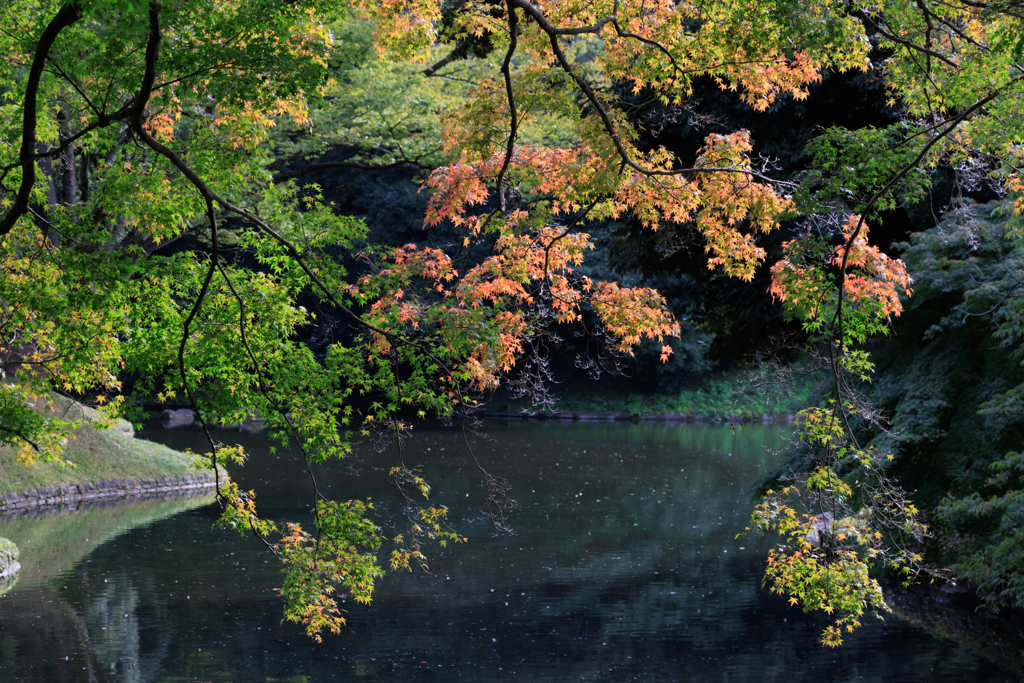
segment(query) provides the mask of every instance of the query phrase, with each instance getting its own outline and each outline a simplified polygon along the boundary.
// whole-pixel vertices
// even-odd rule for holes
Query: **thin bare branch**
[[[861,9],[855,13],[881,35],[890,40],[907,48],[924,54],[939,60],[953,68],[959,70],[960,65],[947,57],[925,46],[920,45],[899,37],[884,29],[882,22],[876,22],[866,10]]]

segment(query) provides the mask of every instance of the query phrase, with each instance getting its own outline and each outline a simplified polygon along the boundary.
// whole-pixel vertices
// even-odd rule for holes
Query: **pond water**
[[[389,574],[379,585],[371,606],[346,605],[348,626],[315,645],[293,624],[282,624],[278,567],[256,541],[211,529],[218,508],[196,499],[156,510],[151,506],[134,522],[130,513],[46,531],[46,519],[0,522],[0,534],[21,543],[26,572],[0,601],[0,681],[293,681],[695,681],[1019,681],[1019,675],[896,618],[870,619],[837,650],[824,650],[817,641],[826,619],[804,614],[759,587],[766,541],[737,537],[749,512],[749,485],[778,459],[770,449],[783,447],[789,429],[770,425],[656,425],[494,422],[468,439],[478,460],[494,474],[509,478],[518,507],[509,518],[515,535],[498,535],[476,514],[483,488],[460,431],[418,428],[403,450],[407,466],[420,465],[434,488],[430,502],[448,505],[456,527],[470,542],[445,549],[430,547],[431,572]],[[253,455],[247,467],[232,472],[244,487],[258,487],[261,513],[279,519],[302,520],[311,506],[311,492],[296,451],[270,452],[263,436],[223,430],[216,435],[225,443],[242,443]],[[371,496],[385,526],[399,504],[385,477],[399,455],[394,447],[380,452],[368,447],[358,458],[317,468],[318,484],[336,499]],[[199,433],[190,428],[167,431],[152,429],[140,435],[179,448],[204,449]]]

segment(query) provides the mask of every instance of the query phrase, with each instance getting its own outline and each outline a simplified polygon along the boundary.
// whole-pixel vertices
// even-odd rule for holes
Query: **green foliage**
[[[31,445],[35,443],[44,432],[46,420],[42,412],[35,410],[30,398],[18,390],[16,386],[1,384],[0,390],[0,445],[7,446],[16,445],[21,447],[27,442]]]
[[[857,215],[871,210],[875,214],[893,210],[899,202],[915,203],[923,198],[931,182],[930,169],[935,162],[933,158],[918,159],[927,140],[919,126],[904,121],[878,130],[869,126],[858,130],[830,127],[808,142],[807,153],[811,166],[797,195],[796,204],[802,214],[813,214],[844,206]],[[907,165],[912,169],[909,173],[868,206],[867,202]]]
[[[822,644],[833,648],[841,644],[843,630],[851,632],[861,624],[860,619],[867,608],[889,611],[878,584],[869,574],[869,566],[863,556],[872,557],[871,551],[862,552],[858,546],[866,545],[868,538],[860,532],[854,519],[843,519],[833,525],[829,514],[798,516],[796,510],[782,502],[782,497],[795,494],[795,489],[788,487],[777,496],[770,490],[753,514],[752,523],[759,532],[774,531],[784,537],[785,544],[769,551],[768,564],[763,583],[770,584],[772,593],[788,594],[790,604],[801,606],[804,611],[820,610],[830,615],[837,614],[835,621],[822,634]],[[827,547],[821,539],[833,533],[836,541],[849,542],[839,548]]]
[[[927,570],[921,554],[915,550],[929,535],[917,508],[895,484],[887,471],[893,457],[859,447],[844,423],[855,416],[849,404],[840,411],[832,408],[809,408],[801,412],[799,439],[816,456],[806,464],[801,475],[790,473],[787,484],[780,490],[766,489],[751,515],[751,526],[758,534],[773,533],[781,537],[777,546],[770,550],[764,584],[771,584],[773,592],[789,595],[790,604],[799,605],[806,611],[820,610],[837,618],[822,633],[822,643],[833,648],[841,644],[843,631],[853,632],[866,610],[890,612],[873,570],[884,567],[901,575],[905,583]],[[834,468],[843,467],[847,476],[841,477]]]
[[[1016,406],[1024,375],[1014,358],[1020,340],[1016,327],[1020,302],[1020,281],[1024,259],[1008,204],[1002,203],[972,206],[942,222],[936,229],[914,236],[904,255],[909,268],[917,275],[916,292],[907,309],[898,340],[886,352],[881,361],[882,372],[871,395],[891,414],[891,429],[872,440],[879,447],[893,450],[900,479],[918,490],[918,499],[934,522],[939,540],[930,551],[961,580],[969,581],[991,605],[1020,604],[1024,596],[1024,576],[1020,571],[1024,540],[1020,532],[1021,491],[1020,458],[1016,453],[1024,430],[1024,416]]]
[[[985,495],[974,493],[962,498],[948,500],[935,509],[936,517],[945,528],[960,530],[962,535],[954,540],[958,547],[952,555],[953,569],[958,576],[969,581],[979,592],[988,606],[994,609],[1007,605],[1019,605],[1024,602],[1024,581],[1020,569],[1024,560],[1024,532],[1021,528],[1024,505],[1024,485],[1018,475],[1015,481],[993,486],[992,490],[1006,492]],[[991,540],[978,538],[991,535]]]
[[[315,537],[302,530],[301,525],[289,523],[276,551],[282,561],[285,578],[281,592],[285,599],[285,619],[304,624],[308,636],[321,642],[320,632],[325,629],[337,634],[345,623],[333,594],[335,585],[341,585],[357,603],[369,603],[377,579],[383,575],[372,552],[379,549],[382,541],[378,528],[365,518],[365,512],[373,506],[358,500],[341,503],[327,501],[318,503],[315,516],[318,533]]]

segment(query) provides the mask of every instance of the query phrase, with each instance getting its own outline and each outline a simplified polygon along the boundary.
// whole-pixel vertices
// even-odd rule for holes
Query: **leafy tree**
[[[860,446],[849,421],[872,416],[852,384],[873,369],[862,344],[887,330],[912,282],[904,267],[867,241],[869,223],[885,210],[923,195],[928,169],[942,163],[1014,188],[1020,152],[1021,18],[1014,3],[894,1],[877,4],[736,0],[652,4],[633,1],[441,4],[435,0],[344,4],[315,0],[180,0],[10,0],[5,8],[0,116],[0,224],[5,367],[19,369],[18,386],[6,388],[3,439],[25,441],[24,457],[59,458],[62,424],[33,422],[17,405],[48,388],[91,394],[114,415],[125,406],[119,379],[132,374],[137,388],[165,399],[185,395],[204,425],[258,414],[278,437],[297,443],[306,462],[342,456],[375,428],[404,433],[403,410],[452,418],[469,414],[478,394],[495,388],[516,364],[541,368],[537,342],[549,325],[582,325],[592,315],[599,347],[628,354],[645,338],[658,342],[664,361],[681,329],[655,290],[592,279],[579,271],[595,240],[582,230],[591,221],[630,217],[648,229],[685,226],[701,241],[710,269],[749,283],[768,258],[758,237],[773,233],[785,217],[813,216],[770,269],[772,294],[821,349],[832,380],[830,405],[804,412],[804,437],[816,454],[810,473],[762,501],[753,517],[758,527],[782,532],[786,542],[770,556],[767,580],[807,608],[839,613],[823,640],[833,646],[869,606],[885,607],[868,565],[880,561],[913,568],[920,558],[910,545],[879,542],[900,532],[909,543],[924,536],[915,509],[885,474],[886,456]],[[712,133],[686,156],[646,143],[615,92],[623,84],[673,107],[686,104],[697,79],[709,79],[761,113],[783,98],[802,99],[826,71],[877,70],[906,120],[882,130],[827,130],[807,148],[812,165],[802,183],[774,180],[755,159],[748,130]],[[366,521],[367,503],[326,501],[311,483],[316,533],[277,525],[258,516],[253,494],[222,480],[223,525],[253,533],[284,561],[286,617],[303,622],[312,636],[341,627],[335,585],[364,601],[372,594],[381,532]],[[341,144],[350,154],[337,167],[417,166],[425,172],[428,229],[444,222],[459,232],[452,245],[371,245],[363,223],[334,213],[319,188],[295,183],[311,156]],[[409,532],[393,539],[392,569],[423,559],[421,539],[460,540],[444,524],[445,509],[411,504],[430,487],[414,472],[400,465],[391,474],[409,494]],[[304,296],[355,331],[316,354],[295,335],[317,315],[299,304]],[[483,472],[495,523],[500,524],[504,481]],[[203,248],[162,253],[164,244],[201,233]],[[210,439],[209,464],[245,456]],[[851,463],[862,483],[855,491],[839,475],[840,463]],[[890,56],[871,63],[872,40]]]

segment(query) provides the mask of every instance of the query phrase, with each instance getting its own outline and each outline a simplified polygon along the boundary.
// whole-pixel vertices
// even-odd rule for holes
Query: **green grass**
[[[36,462],[27,465],[19,461],[17,446],[0,446],[0,493],[20,491],[36,487],[67,483],[94,482],[110,479],[134,479],[195,474],[194,457],[152,442],[134,438],[116,429],[98,429],[86,423],[71,434],[62,457],[71,464],[52,462]],[[71,566],[98,545],[130,529],[209,502],[213,495],[162,501],[148,501],[127,506],[99,509],[32,519],[17,519],[4,521],[3,534],[11,539],[0,538],[0,553],[21,551],[21,571],[0,584],[1,595],[26,577],[33,583],[44,580]],[[97,412],[63,397],[53,396],[54,409],[74,418],[83,417],[91,423],[100,417]],[[124,429],[129,425],[122,420],[117,427]]]
[[[134,479],[148,477],[163,477],[195,474],[193,457],[152,442],[133,438],[113,430],[98,430],[87,424],[75,430],[64,452],[64,458],[72,464],[39,461],[26,466],[17,459],[18,448],[14,446],[0,446],[0,493],[18,491],[35,487],[66,483],[91,482],[107,479]],[[86,419],[95,420],[98,414],[88,408],[79,406],[62,397],[56,397],[55,404],[58,410],[82,410]]]

